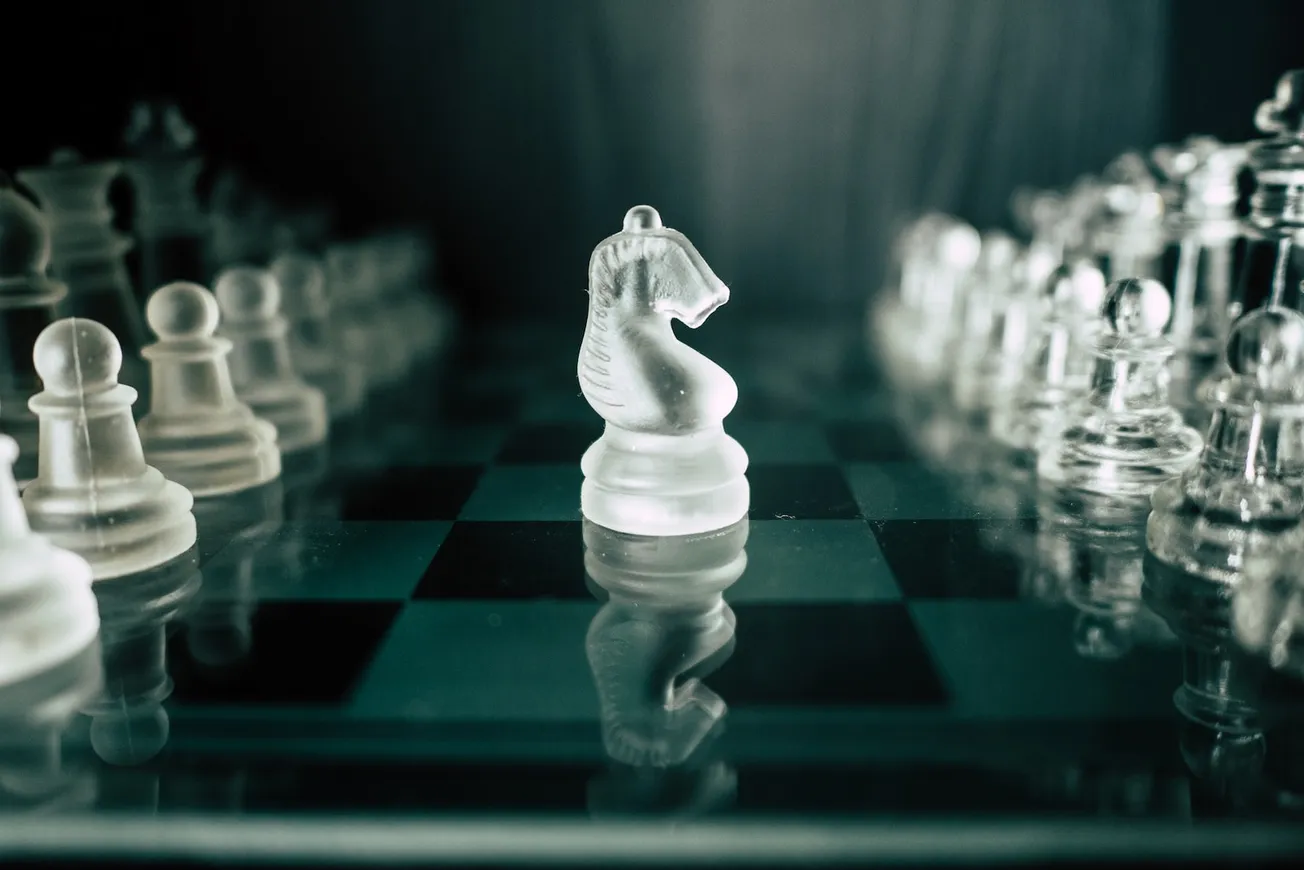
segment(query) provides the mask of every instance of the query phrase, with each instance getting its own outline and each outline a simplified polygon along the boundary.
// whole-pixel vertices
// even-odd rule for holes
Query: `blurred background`
[[[553,316],[583,319],[586,258],[632,203],[649,202],[690,237],[734,292],[731,310],[831,313],[861,309],[884,275],[888,243],[902,220],[924,208],[943,209],[983,226],[1006,223],[1009,193],[1018,185],[1062,186],[1125,150],[1204,132],[1233,141],[1253,137],[1252,113],[1285,68],[1302,65],[1300,0],[737,0],[248,0],[244,2],[46,2],[10,14],[2,63],[7,90],[3,167],[9,170],[44,162],[54,148],[73,144],[90,157],[117,155],[129,106],[143,95],[174,97],[196,128],[211,166],[241,166],[260,186],[288,200],[328,199],[345,233],[395,219],[424,221],[439,244],[441,277],[452,301],[470,317]]]

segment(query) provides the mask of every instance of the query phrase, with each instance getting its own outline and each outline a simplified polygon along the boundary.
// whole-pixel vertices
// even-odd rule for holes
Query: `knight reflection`
[[[733,769],[715,756],[715,744],[727,712],[727,703],[703,682],[731,656],[737,619],[722,595],[746,569],[747,517],[725,528],[704,534],[670,537],[649,537],[618,532],[584,521],[586,574],[593,592],[606,601],[591,623],[584,643],[598,694],[603,746],[612,764],[590,784],[590,809],[596,813],[629,811],[695,815],[732,802],[737,781]]]

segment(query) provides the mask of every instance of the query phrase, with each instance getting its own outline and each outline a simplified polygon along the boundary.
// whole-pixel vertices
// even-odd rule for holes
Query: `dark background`
[[[803,309],[819,315],[861,306],[883,275],[885,243],[904,217],[925,207],[947,209],[984,226],[1006,221],[1008,194],[1018,184],[1059,185],[1100,167],[1121,150],[1204,132],[1231,139],[1251,138],[1253,112],[1285,68],[1302,63],[1300,0],[627,0],[263,0],[259,2],[48,2],[10,14],[1,66],[7,93],[1,167],[12,170],[41,161],[58,145],[76,145],[89,155],[113,155],[130,102],[147,93],[178,98],[214,163],[240,165],[268,189],[293,197],[324,194],[338,204],[345,231],[399,218],[428,221],[440,245],[444,283],[471,314],[543,313],[584,286],[588,253],[632,204],[647,201],[690,237],[734,292],[733,309]]]

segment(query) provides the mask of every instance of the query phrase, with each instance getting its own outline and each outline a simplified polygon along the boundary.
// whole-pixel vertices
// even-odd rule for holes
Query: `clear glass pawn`
[[[1222,584],[1235,584],[1249,555],[1299,544],[1304,533],[1299,521],[1304,510],[1304,314],[1271,306],[1245,315],[1233,326],[1225,352],[1230,371],[1213,392],[1216,405],[1200,462],[1181,477],[1163,484],[1155,493],[1147,534],[1147,545],[1156,558],[1189,574]]]
[[[1099,312],[1105,296],[1106,286],[1103,275],[1092,262],[1081,259],[1058,268],[1044,285],[1038,304],[1042,310],[1037,318],[1038,328],[1025,361],[1025,371],[1016,388],[1013,399],[991,418],[990,431],[996,441],[1012,451],[1016,466],[1031,469],[1046,438],[1058,430],[1066,412],[1088,393],[1093,360],[1091,352],[1099,331]]]
[[[1168,405],[1168,362],[1174,347],[1161,335],[1172,308],[1166,288],[1152,279],[1130,278],[1110,284],[1101,311],[1104,323],[1094,349],[1093,371],[1089,393],[1071,412],[1067,426],[1050,438],[1038,461],[1038,476],[1042,490],[1058,510],[1093,523],[1129,519],[1144,511],[1154,487],[1187,469],[1199,457],[1201,435],[1184,425],[1179,414]]]

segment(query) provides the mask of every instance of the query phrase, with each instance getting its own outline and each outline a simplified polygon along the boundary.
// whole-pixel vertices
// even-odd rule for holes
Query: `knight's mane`
[[[589,288],[592,304],[604,309],[620,298],[631,270],[642,268],[646,279],[651,283],[649,304],[657,301],[666,289],[666,284],[687,284],[694,281],[709,283],[718,280],[685,237],[673,230],[664,229],[632,233],[622,232],[607,238],[594,249],[589,265]],[[675,276],[679,281],[662,282],[661,275]]]

